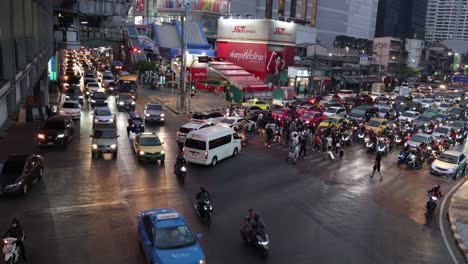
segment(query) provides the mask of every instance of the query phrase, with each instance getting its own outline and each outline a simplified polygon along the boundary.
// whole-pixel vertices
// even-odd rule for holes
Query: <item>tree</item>
[[[159,68],[158,67],[157,63],[153,62],[145,61],[139,61],[134,63],[133,62],[132,68],[134,71],[138,71],[141,73],[148,71],[155,71]]]
[[[416,68],[404,65],[402,65],[400,71],[400,73],[401,77],[405,78],[405,79],[413,77],[419,77],[421,70],[421,68]]]

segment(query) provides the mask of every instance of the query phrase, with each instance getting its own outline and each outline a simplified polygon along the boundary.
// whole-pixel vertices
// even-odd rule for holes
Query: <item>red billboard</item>
[[[192,69],[191,67],[191,76],[192,80],[198,81],[207,79],[208,75],[208,73],[207,68],[197,68],[193,67]]]

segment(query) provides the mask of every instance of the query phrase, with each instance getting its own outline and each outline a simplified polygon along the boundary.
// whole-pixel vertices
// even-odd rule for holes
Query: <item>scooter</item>
[[[342,137],[342,141],[344,146],[351,146],[351,140],[350,133],[348,132],[344,132],[346,133],[343,133]]]
[[[21,256],[21,251],[20,247],[18,247],[16,242],[19,240],[17,238],[9,237],[8,237],[3,239],[3,245],[4,243],[3,249],[2,251],[4,255],[5,263],[11,264],[18,263]],[[24,240],[24,234],[21,240],[25,241]]]
[[[437,204],[438,197],[434,196],[435,195],[430,195],[428,200],[426,204],[426,211],[425,215],[428,216],[434,212],[436,208]]]
[[[268,234],[267,234],[266,230],[263,230],[255,235],[255,239],[249,241],[247,238],[247,235],[243,227],[240,231],[241,236],[243,240],[252,245],[260,249],[262,253],[263,257],[267,257],[269,252],[269,246],[270,242]]]
[[[387,155],[388,153],[387,146],[386,142],[383,140],[379,140],[377,144],[377,152],[381,154],[382,155],[388,156]]]
[[[363,144],[365,143],[365,139],[366,135],[365,131],[358,131],[358,139],[359,143]]]
[[[185,179],[187,172],[187,168],[185,164],[181,164],[183,165],[176,166],[175,173],[177,178],[183,186],[184,182],[185,184]]]
[[[375,152],[376,148],[375,145],[375,141],[371,141],[369,140],[366,144],[366,152],[369,154]]]
[[[418,162],[416,155],[414,154],[410,154],[407,164],[407,168],[414,169],[418,169],[422,168],[423,161],[421,158]]]
[[[212,224],[211,223],[211,213],[213,210],[213,208],[210,200],[207,199],[203,200],[203,207],[201,208],[200,209],[197,201],[195,201],[194,206],[197,214],[203,221],[205,223],[208,225]]]
[[[404,150],[401,150],[398,155],[397,160],[397,165],[399,165],[403,163],[407,163],[409,156],[409,152]]]

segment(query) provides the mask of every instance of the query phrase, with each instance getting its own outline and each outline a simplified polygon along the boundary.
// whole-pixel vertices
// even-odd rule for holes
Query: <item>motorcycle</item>
[[[456,139],[456,143],[454,144],[461,145],[463,143],[464,139],[464,137],[463,133],[457,133]]]
[[[245,232],[244,228],[243,227],[240,231],[241,236],[243,240],[252,245],[258,248],[262,251],[263,256],[266,257],[268,256],[270,240],[266,230],[263,230],[255,235],[254,237],[255,239],[249,241],[247,236],[249,235]]]
[[[399,165],[403,163],[407,163],[409,156],[409,152],[404,150],[401,150],[398,155],[397,160],[397,165]]]
[[[426,204],[426,213],[425,215],[427,216],[431,214],[435,211],[437,204],[438,197],[434,196],[435,195],[430,195],[428,200]]]
[[[404,140],[402,136],[398,134],[397,133],[394,137],[394,140],[393,140],[396,147],[403,147],[404,143]]]
[[[17,244],[18,238],[8,237],[3,239],[3,245],[4,243],[3,249],[2,251],[4,255],[5,263],[11,264],[18,263],[21,256],[21,250],[19,246],[17,246]],[[24,234],[21,240],[24,240]]]
[[[363,144],[365,141],[366,135],[365,131],[358,131],[358,139],[359,143]]]
[[[414,169],[418,169],[422,168],[423,161],[422,158],[419,158],[419,162],[417,159],[418,159],[415,154],[410,154],[407,163],[407,168]]]
[[[346,132],[342,134],[342,141],[344,146],[351,146],[351,140],[350,133],[348,132]]]
[[[210,200],[208,199],[204,199],[202,203],[202,208],[199,208],[199,205],[197,201],[196,200],[194,206],[197,214],[203,221],[205,223],[208,225],[212,224],[211,223],[211,213],[213,210],[213,208]]]
[[[376,148],[375,145],[375,141],[371,141],[369,140],[366,144],[366,152],[369,154],[375,152]]]
[[[384,154],[386,157],[388,153],[387,149],[387,145],[385,141],[383,140],[378,140],[377,147],[377,152],[381,154],[383,156]]]
[[[175,173],[177,178],[183,186],[184,182],[185,184],[185,179],[187,172],[187,168],[185,164],[183,164],[176,166],[176,168]]]

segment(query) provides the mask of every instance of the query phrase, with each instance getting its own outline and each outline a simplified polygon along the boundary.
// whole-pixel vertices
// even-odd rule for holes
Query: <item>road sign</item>
[[[468,83],[468,77],[464,76],[455,76],[452,78],[452,82],[459,82]]]

